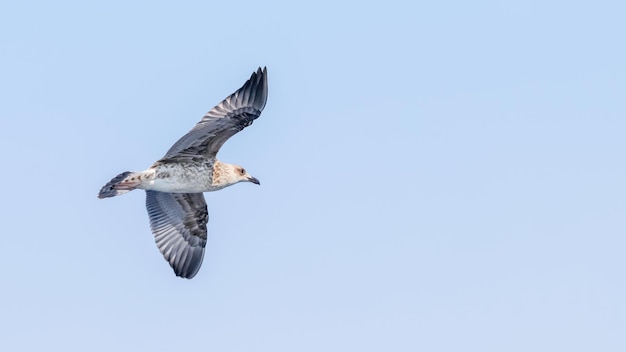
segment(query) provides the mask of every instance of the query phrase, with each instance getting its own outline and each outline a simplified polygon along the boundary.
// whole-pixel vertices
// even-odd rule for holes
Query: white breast
[[[150,174],[146,181],[142,183],[141,188],[148,190],[153,190],[162,192],[177,193],[198,193],[216,190],[212,186],[212,166],[204,164],[164,164],[148,170],[144,173]]]

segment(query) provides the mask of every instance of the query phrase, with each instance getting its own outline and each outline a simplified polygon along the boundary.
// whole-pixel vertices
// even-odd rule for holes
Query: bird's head
[[[214,174],[214,185],[221,188],[235,184],[241,182],[250,182],[259,185],[260,183],[258,179],[252,176],[242,167],[238,165],[232,164],[220,163],[217,165],[215,165]]]
[[[260,183],[258,179],[254,177],[247,173],[247,172],[243,167],[236,165],[232,165],[233,169],[233,171],[232,171],[237,182],[250,182],[255,184],[260,185]]]

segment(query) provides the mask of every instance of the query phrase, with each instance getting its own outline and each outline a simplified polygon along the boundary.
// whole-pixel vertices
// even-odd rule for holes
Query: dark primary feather
[[[208,213],[206,203],[202,193],[169,193],[146,190],[146,205],[152,230],[157,246],[174,271],[176,275],[185,278],[193,278],[197,273],[202,263],[207,237],[207,231]]]
[[[213,159],[226,140],[252,123],[261,113],[266,104],[268,92],[267,69],[259,68],[242,87],[209,111],[193,129],[176,142],[159,162],[195,161],[201,158]]]

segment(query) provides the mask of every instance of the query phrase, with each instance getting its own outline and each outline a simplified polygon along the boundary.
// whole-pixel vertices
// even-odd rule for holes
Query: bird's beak
[[[251,176],[247,179],[250,183],[251,182],[255,184],[260,185],[260,183],[258,179],[254,177],[251,177]]]

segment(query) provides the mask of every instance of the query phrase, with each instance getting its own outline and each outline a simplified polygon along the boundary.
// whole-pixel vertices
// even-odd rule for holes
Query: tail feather
[[[135,189],[139,185],[139,181],[129,180],[134,175],[139,173],[127,171],[118,175],[112,179],[106,184],[102,187],[97,197],[101,199],[103,198],[114,197],[128,192]]]

